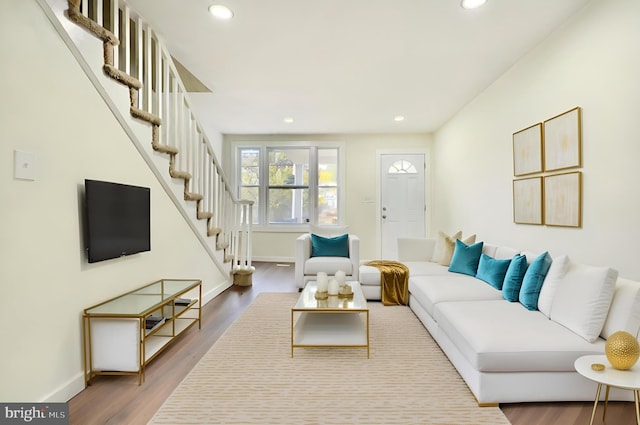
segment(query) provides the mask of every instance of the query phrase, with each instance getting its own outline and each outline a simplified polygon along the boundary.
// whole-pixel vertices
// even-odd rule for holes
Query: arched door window
[[[416,167],[409,161],[405,160],[399,160],[392,163],[388,169],[388,174],[401,174],[399,173],[408,174],[413,174],[417,173]]]

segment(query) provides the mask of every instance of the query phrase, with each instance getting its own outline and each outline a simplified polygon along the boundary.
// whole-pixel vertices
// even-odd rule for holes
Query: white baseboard
[[[203,306],[227,289],[232,286],[232,280],[226,280],[226,281],[212,289],[203,294],[202,299],[203,297],[202,304]]]
[[[254,261],[265,262],[287,263],[294,263],[296,258],[292,257],[270,257],[272,256],[258,257],[254,256],[252,260]]]
[[[85,389],[84,377],[84,373],[80,371],[75,377],[68,381],[63,385],[53,392],[49,394],[42,400],[39,402],[48,403],[56,403],[67,402],[76,395]]]

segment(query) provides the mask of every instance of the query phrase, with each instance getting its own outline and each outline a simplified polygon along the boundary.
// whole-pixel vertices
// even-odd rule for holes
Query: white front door
[[[380,159],[380,192],[381,254],[381,259],[397,260],[397,238],[402,237],[425,237],[425,154],[381,154]]]

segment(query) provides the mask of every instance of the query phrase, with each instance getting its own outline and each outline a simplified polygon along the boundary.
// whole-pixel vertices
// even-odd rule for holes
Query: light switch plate
[[[16,150],[14,152],[14,176],[16,179],[29,180],[34,181],[36,178],[35,153]]]

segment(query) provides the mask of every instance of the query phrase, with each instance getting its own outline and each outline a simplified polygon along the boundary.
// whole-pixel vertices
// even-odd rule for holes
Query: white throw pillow
[[[617,282],[610,308],[601,333],[601,336],[606,339],[612,334],[617,331],[622,330],[626,331],[637,337],[640,332],[640,282],[619,278]]]
[[[550,317],[551,309],[554,296],[558,287],[561,283],[567,272],[569,264],[569,260],[568,256],[564,255],[553,259],[552,263],[544,280],[542,288],[541,288],[538,300],[538,310],[548,317]]]
[[[520,254],[520,251],[514,248],[502,246],[498,246],[496,249],[493,257],[497,259],[510,259],[514,257],[516,255]]]
[[[445,244],[447,243],[446,239],[451,237],[454,241],[462,236],[462,231],[458,231],[458,232],[450,236],[439,230],[431,260],[433,262],[440,263],[441,259],[442,259],[443,253],[447,245]]]
[[[311,224],[309,224],[310,233],[318,235],[324,237],[333,237],[343,235],[348,233],[349,226],[345,225],[346,226],[322,226]]]
[[[596,342],[603,328],[612,300],[618,272],[608,267],[598,267],[585,265],[573,262],[569,259],[566,273],[557,284],[550,309],[550,319],[566,327],[590,342]]]
[[[474,234],[469,236],[462,241],[461,237],[461,232],[459,232],[454,235],[450,237],[445,238],[444,246],[440,260],[438,264],[445,266],[449,266],[451,262],[455,250],[456,244],[456,240],[460,240],[466,245],[470,245],[475,243],[476,235]],[[460,236],[456,237],[457,235],[460,235]]]

